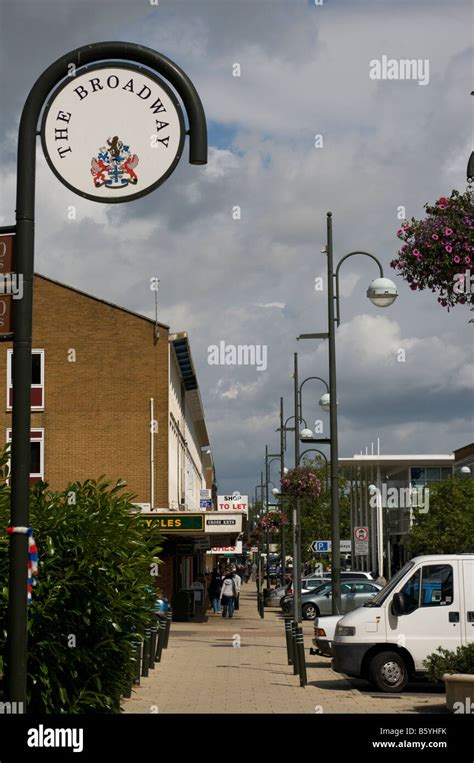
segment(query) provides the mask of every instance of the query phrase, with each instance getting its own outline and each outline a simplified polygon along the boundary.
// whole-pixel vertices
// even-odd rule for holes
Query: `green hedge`
[[[434,652],[428,656],[425,662],[428,678],[433,682],[441,682],[443,674],[465,674],[474,675],[474,643],[458,647],[455,652],[447,650],[440,647]]]
[[[51,492],[43,482],[32,490],[30,524],[40,552],[38,582],[33,589],[33,599],[29,606],[28,665],[28,708],[34,713],[110,713],[120,711],[119,699],[133,675],[132,642],[149,625],[154,596],[150,587],[150,567],[160,549],[161,536],[155,528],[144,530],[140,516],[130,513],[131,496],[123,493],[119,482],[113,486],[101,479],[70,484],[64,492]],[[8,539],[3,530],[0,534],[0,654],[4,653],[6,634],[6,617],[8,574]],[[0,522],[4,529],[9,524],[10,490],[4,483],[0,488]],[[0,458],[0,466],[5,464],[5,458]]]

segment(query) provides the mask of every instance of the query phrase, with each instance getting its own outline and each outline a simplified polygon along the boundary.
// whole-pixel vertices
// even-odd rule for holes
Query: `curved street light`
[[[394,303],[398,295],[397,286],[389,279],[385,278],[382,265],[376,257],[368,252],[356,250],[343,256],[334,271],[333,256],[332,213],[327,212],[327,243],[322,250],[327,256],[328,327],[326,332],[300,335],[298,339],[308,338],[329,339],[329,388],[330,436],[328,440],[305,437],[303,441],[318,442],[331,442],[331,531],[332,553],[332,579],[333,583],[332,614],[336,615],[341,613],[340,556],[340,523],[338,481],[338,451],[337,404],[335,328],[340,325],[339,281],[339,273],[342,263],[350,257],[361,255],[374,260],[379,270],[379,277],[373,280],[368,287],[367,296],[375,306],[384,308]]]

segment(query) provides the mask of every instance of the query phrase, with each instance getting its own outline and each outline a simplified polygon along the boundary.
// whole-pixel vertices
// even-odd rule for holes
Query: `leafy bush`
[[[31,491],[30,522],[39,550],[38,581],[28,608],[28,707],[31,712],[50,713],[119,712],[119,699],[133,676],[132,643],[149,624],[154,598],[149,566],[156,558],[161,537],[155,528],[145,530],[140,515],[130,513],[132,496],[122,493],[120,483],[113,486],[101,479],[71,484],[62,492],[52,492],[41,482]],[[5,648],[8,574],[8,540],[3,531],[0,535],[0,655]],[[4,529],[9,524],[10,492],[8,485],[0,485],[0,522]]]
[[[458,647],[456,651],[450,651],[440,647],[433,653],[428,656],[425,662],[428,679],[435,682],[441,681],[443,674],[465,674],[474,675],[474,642],[464,646]]]

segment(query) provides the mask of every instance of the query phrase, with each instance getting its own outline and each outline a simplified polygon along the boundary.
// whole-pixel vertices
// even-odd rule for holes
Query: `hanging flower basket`
[[[302,466],[289,470],[281,480],[281,486],[283,494],[305,498],[318,498],[321,493],[321,483],[313,468],[309,466]]]
[[[427,216],[421,220],[412,219],[404,223],[396,235],[405,242],[398,253],[398,257],[390,263],[409,284],[412,290],[423,290],[427,288],[438,295],[438,302],[444,307],[449,308],[459,304],[474,303],[473,295],[470,287],[470,270],[474,268],[474,211],[470,189],[463,194],[453,189],[450,198],[442,197],[432,206],[425,204]]]
[[[256,527],[261,530],[271,529],[275,529],[288,524],[288,519],[287,515],[281,512],[266,512],[259,520]]]

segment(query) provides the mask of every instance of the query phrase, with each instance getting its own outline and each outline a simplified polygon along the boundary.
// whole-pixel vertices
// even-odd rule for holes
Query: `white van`
[[[380,690],[386,692],[399,692],[404,689],[411,675],[425,672],[424,660],[440,646],[451,651],[462,645],[474,642],[474,554],[450,555],[417,556],[406,564],[377,595],[363,606],[346,614],[338,623],[332,647],[334,670],[352,676],[367,678]]]

